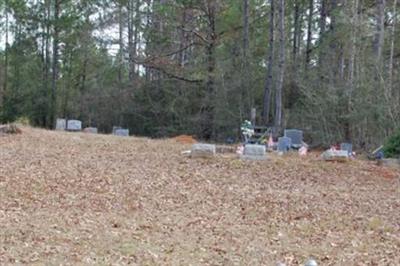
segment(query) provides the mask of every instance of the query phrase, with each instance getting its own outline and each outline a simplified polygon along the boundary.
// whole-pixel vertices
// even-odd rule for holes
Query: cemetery
[[[3,0],[0,5],[0,265],[228,265],[325,266],[344,265],[367,266],[400,266],[400,61],[399,0],[353,1],[309,0],[305,1],[271,0],[261,1],[189,0],[127,0],[121,1]]]
[[[127,130],[116,126],[110,134],[98,134],[97,129],[89,127],[82,129],[82,122],[74,120],[63,121],[57,121],[57,130],[53,131],[21,126],[9,126],[6,134],[0,135],[0,191],[1,197],[0,218],[3,249],[0,249],[0,264],[60,263],[66,260],[74,264],[111,264],[118,260],[121,264],[189,265],[194,262],[204,265],[215,264],[242,265],[249,262],[256,265],[395,265],[400,259],[398,249],[400,212],[394,211],[400,207],[400,169],[386,164],[351,156],[353,149],[348,143],[325,151],[314,151],[305,145],[302,131],[288,129],[280,136],[264,143],[225,144],[198,142],[190,136],[184,135],[167,139],[150,139],[130,136]],[[301,156],[302,147],[308,152]]]

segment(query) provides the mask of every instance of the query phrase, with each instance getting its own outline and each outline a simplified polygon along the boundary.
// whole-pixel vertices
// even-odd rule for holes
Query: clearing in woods
[[[291,265],[300,265],[311,255],[322,265],[400,265],[400,202],[399,171],[376,166],[372,162],[356,160],[345,163],[329,163],[320,161],[316,153],[301,159],[297,156],[273,157],[265,161],[251,162],[241,161],[232,154],[217,155],[215,159],[191,159],[179,154],[191,146],[173,140],[156,140],[76,133],[55,132],[22,127],[22,134],[0,136],[0,264],[24,263],[31,264],[102,264],[177,265],[273,265],[279,260]]]

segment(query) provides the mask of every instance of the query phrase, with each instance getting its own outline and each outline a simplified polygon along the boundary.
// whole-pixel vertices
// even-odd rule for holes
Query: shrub
[[[385,157],[391,158],[396,157],[400,157],[400,129],[398,129],[392,136],[388,138],[385,144],[383,149]]]
[[[22,117],[17,118],[15,121],[16,124],[19,124],[25,126],[30,126],[31,124],[31,123],[29,118],[25,116],[20,116]]]

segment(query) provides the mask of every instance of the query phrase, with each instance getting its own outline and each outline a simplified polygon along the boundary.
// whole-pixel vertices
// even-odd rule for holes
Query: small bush
[[[383,149],[385,157],[391,158],[400,157],[400,129],[398,129],[392,136],[388,138],[385,144]]]
[[[30,119],[28,117],[24,116],[22,116],[15,120],[15,123],[18,124],[25,126],[30,126],[31,124]]]

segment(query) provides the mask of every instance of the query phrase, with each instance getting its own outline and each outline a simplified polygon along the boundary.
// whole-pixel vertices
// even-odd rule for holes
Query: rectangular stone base
[[[258,161],[265,160],[267,159],[266,155],[240,155],[240,159],[247,160],[254,160]]]

